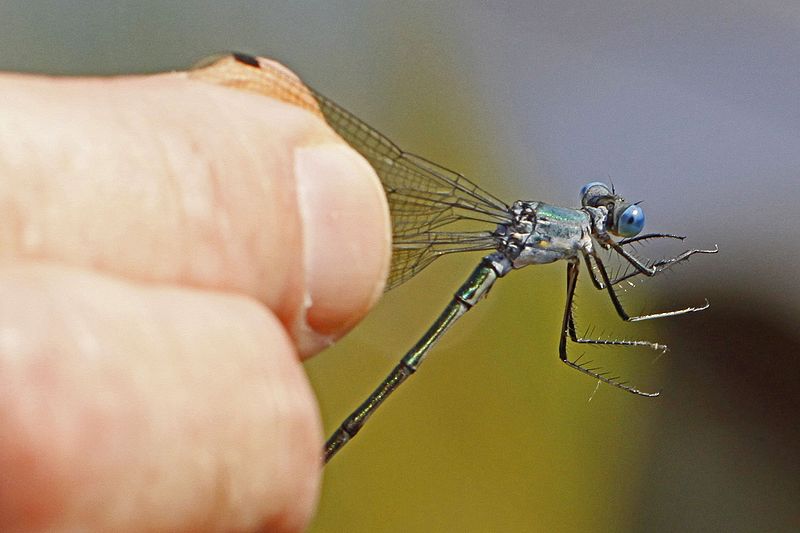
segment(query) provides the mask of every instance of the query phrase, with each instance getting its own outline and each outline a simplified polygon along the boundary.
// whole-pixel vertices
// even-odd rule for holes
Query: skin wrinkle
[[[207,189],[210,193],[210,199],[205,203],[209,208],[205,222],[201,227],[208,230],[208,242],[214,244],[223,249],[223,256],[231,258],[227,265],[218,264],[210,270],[224,277],[228,277],[232,275],[235,279],[240,270],[244,266],[239,259],[242,251],[248,251],[244,242],[237,246],[239,239],[231,238],[232,222],[235,218],[236,214],[232,212],[232,207],[236,202],[230,201],[233,190],[225,188],[222,178],[225,170],[220,166],[225,164],[215,159],[209,166],[209,172],[206,178],[209,182]],[[252,166],[252,159],[246,152],[240,159],[247,162],[248,166]],[[257,249],[253,248],[250,254],[245,253],[245,256],[257,257]],[[258,196],[256,192],[261,181],[255,181],[256,190],[252,196]],[[257,290],[256,286],[251,290]]]
[[[255,143],[247,142],[247,138],[238,138],[237,143],[241,150],[248,155],[248,159],[254,163],[254,172],[259,175],[268,171],[264,168],[263,153]],[[262,234],[257,228],[245,235],[245,243],[243,249],[250,255],[256,257],[261,250],[267,250],[262,241]],[[257,194],[266,199],[271,195],[280,196],[281,190],[274,187],[271,182],[264,180],[257,180]],[[262,267],[253,278],[257,286],[252,288],[256,291],[258,286],[267,287],[272,283],[269,270]],[[280,223],[273,214],[272,220],[263,220],[264,224],[273,223]],[[289,201],[294,201],[294,195],[287,191],[283,194],[289,197]],[[300,222],[297,220],[287,221],[296,227]],[[288,299],[282,296],[278,300],[285,301]],[[280,199],[279,201],[282,205],[286,200]],[[260,213],[261,218],[269,215]],[[296,276],[300,273],[293,273],[292,277]]]
[[[175,228],[176,235],[192,235],[197,227],[214,226],[209,223],[215,220],[214,208],[222,205],[215,185],[219,180],[219,174],[216,170],[216,160],[204,156],[194,140],[196,130],[188,129],[183,136],[156,135],[159,159],[167,177],[164,181],[171,194],[162,195],[173,199]],[[178,274],[179,279],[191,279],[196,278],[202,282],[197,285],[202,286],[204,268],[198,269],[198,264],[205,260],[206,254],[199,254],[201,261],[197,261],[198,254],[192,254],[190,247],[193,243],[206,248],[214,239],[199,238],[201,239],[184,239],[180,241],[182,249],[180,257],[185,258],[181,263]],[[201,180],[211,186],[199,188],[203,191],[212,191],[211,198],[203,201],[212,207],[204,218],[197,217],[188,210],[187,205],[190,199],[186,196],[196,194],[191,187]],[[170,110],[164,108],[163,112],[169,117]],[[213,276],[206,276],[209,280],[213,280]]]
[[[252,238],[258,249],[263,250],[272,260],[261,264],[279,262],[287,267],[284,273],[285,278],[283,283],[277,283],[274,270],[263,266],[254,278],[255,282],[271,291],[277,288],[282,291],[272,296],[279,303],[275,310],[287,327],[293,323],[294,317],[301,306],[301,291],[304,286],[303,269],[298,267],[297,260],[300,236],[301,236],[299,215],[296,211],[296,184],[294,179],[285,179],[282,187],[276,187],[271,183],[261,183],[258,188],[267,196],[271,196],[278,207],[273,211],[261,215],[263,224],[269,224],[273,227],[281,228],[279,240],[287,245],[271,246],[264,246],[264,238],[257,230],[252,233]],[[286,177],[292,176],[290,160],[285,154],[281,154],[281,159],[276,165]],[[298,141],[293,137],[289,142],[293,144]],[[262,159],[257,157],[256,161],[262,164]],[[261,169],[255,168],[256,173]]]
[[[251,182],[255,185],[254,189],[257,194],[263,191],[263,186],[261,180],[254,180]],[[262,224],[257,224],[247,232],[251,235],[257,235],[258,231],[256,228]],[[249,158],[248,158],[243,160],[245,165],[249,168],[253,167]],[[218,173],[218,163],[211,167],[213,173]],[[259,171],[258,166],[250,171],[254,175],[258,175]],[[280,202],[280,197],[273,196],[272,200]],[[261,287],[266,287],[270,284],[264,283],[260,283]],[[253,289],[258,291],[260,287],[254,286]],[[258,217],[262,216],[259,212],[254,214]],[[248,195],[248,199],[252,198],[252,194]],[[238,260],[234,258],[234,262],[238,262]],[[275,166],[279,167],[281,165],[277,164]],[[225,206],[226,205],[224,201],[221,200]],[[253,251],[257,251],[256,247]],[[283,298],[275,298],[279,300]],[[265,289],[261,288],[262,292]],[[282,284],[275,284],[279,286]],[[260,262],[254,262],[257,264]]]
[[[175,174],[168,172],[168,177],[164,180],[166,187],[171,190],[171,194],[160,194],[161,202],[165,199],[172,199],[170,208],[166,208],[165,212],[174,214],[166,219],[173,221],[174,235],[187,235],[189,225],[182,206],[180,191]],[[190,257],[190,241],[179,239],[180,253],[181,257]],[[175,274],[178,278],[189,279],[190,275],[187,268],[187,264],[184,263],[183,268],[179,268]],[[162,141],[160,144],[163,149],[160,153],[165,160],[166,158],[167,149]],[[205,163],[210,165],[210,162]]]
[[[230,250],[219,231],[219,226],[228,216],[226,207],[221,190],[219,166],[215,160],[207,164],[208,172],[192,178],[186,177],[184,172],[176,173],[176,191],[181,221],[185,232],[198,235],[192,242],[198,243],[199,250],[191,256],[185,255],[193,258],[184,263],[184,276],[189,279],[198,279],[202,285],[205,279],[212,280],[217,277],[226,278],[226,269],[220,265],[221,261],[214,261],[213,253],[207,252],[216,248],[222,250],[222,258],[230,255]],[[201,210],[191,210],[190,203],[201,206]],[[199,188],[202,194],[195,194],[192,189]],[[205,197],[194,201],[192,196]],[[198,186],[198,182],[202,182],[202,186]]]
[[[298,314],[295,318],[292,328],[295,337],[302,338],[309,334],[314,335],[315,333],[308,323],[308,312],[314,304],[308,286],[308,276],[311,250],[307,230],[300,233],[302,241],[300,246],[301,252],[300,257],[302,262],[302,266],[299,270],[302,274],[303,279],[301,286],[303,287],[301,303]],[[301,221],[305,221],[310,220],[309,208],[304,199],[307,192],[303,189],[309,185],[303,185],[303,182],[295,182],[297,209]],[[294,175],[297,176],[299,172],[297,167],[298,163],[297,150],[295,150],[294,165]],[[315,343],[313,342],[307,347],[300,346],[301,351],[308,349]]]
[[[182,135],[176,136],[171,134],[157,136],[158,152],[172,191],[172,197],[176,199],[176,209],[177,217],[181,221],[179,234],[192,235],[191,230],[200,227],[210,226],[209,221],[214,222],[216,213],[208,209],[204,217],[196,217],[196,213],[189,207],[193,204],[199,206],[205,204],[213,208],[223,205],[215,188],[221,174],[216,170],[217,164],[216,159],[204,157],[202,151],[193,140],[196,134],[195,129],[189,129]],[[191,278],[189,269],[191,262],[187,262],[182,269],[182,277]],[[169,124],[172,122],[169,108],[162,111]],[[208,197],[198,201],[203,195]],[[195,158],[200,164],[196,164]]]

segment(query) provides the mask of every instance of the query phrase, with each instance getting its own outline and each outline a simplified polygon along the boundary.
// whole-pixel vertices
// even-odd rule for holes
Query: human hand
[[[322,438],[316,403],[300,363],[350,329],[380,296],[390,259],[389,210],[373,170],[311,113],[259,95],[194,81],[180,73],[109,79],[62,79],[13,75],[0,75],[0,531],[71,530],[302,530],[312,514],[320,479]]]

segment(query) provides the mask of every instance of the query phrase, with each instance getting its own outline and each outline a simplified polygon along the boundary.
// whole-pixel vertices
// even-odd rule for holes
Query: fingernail
[[[305,314],[306,324],[315,332],[324,336],[338,338],[362,318],[382,293],[389,265],[391,237],[388,208],[383,190],[373,170],[363,158],[345,145],[331,143],[295,149],[295,170],[302,227],[307,310]]]

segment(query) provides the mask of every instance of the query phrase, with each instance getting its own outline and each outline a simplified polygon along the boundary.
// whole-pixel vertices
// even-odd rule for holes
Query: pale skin
[[[372,169],[311,113],[263,96],[192,80],[181,73],[107,79],[69,79],[0,74],[0,531],[302,530],[311,518],[319,490],[323,436],[316,401],[300,363],[352,329],[381,295],[391,252],[389,214],[380,184]]]

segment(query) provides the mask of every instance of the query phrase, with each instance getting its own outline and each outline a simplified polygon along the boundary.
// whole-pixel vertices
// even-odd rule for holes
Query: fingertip
[[[175,284],[247,294],[272,309],[289,331],[302,357],[318,351],[340,337],[362,318],[382,293],[391,255],[391,223],[383,189],[371,166],[328,128],[319,113],[274,94],[270,100],[247,91],[198,82],[181,73],[128,79],[98,80],[54,80],[29,77],[0,79],[3,97],[14,99],[13,136],[3,136],[2,164],[12,179],[3,192],[6,231],[0,231],[0,247],[9,258],[50,260],[80,268],[90,268],[140,281]],[[33,153],[35,164],[27,163]]]
[[[381,295],[384,288],[391,255],[391,227],[387,202],[381,185],[372,167],[355,151],[341,143],[326,143],[295,149],[295,169],[299,209],[303,231],[303,256],[306,295],[304,309],[295,330],[301,354],[315,353],[342,335],[364,316]]]

